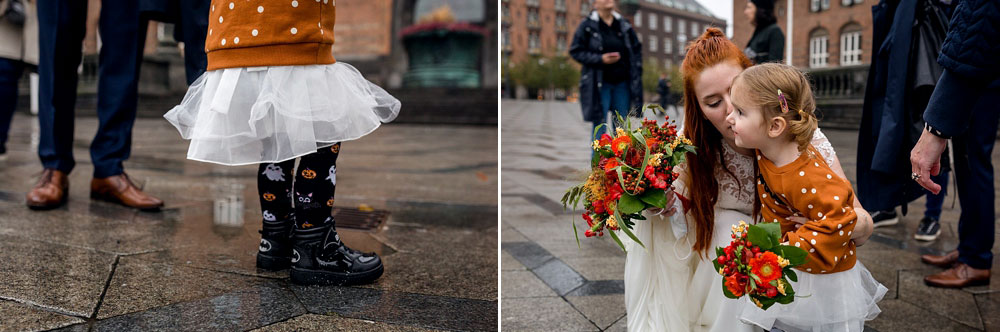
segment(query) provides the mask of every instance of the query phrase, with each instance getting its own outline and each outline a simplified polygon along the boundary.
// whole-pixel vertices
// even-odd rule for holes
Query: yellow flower
[[[761,303],[755,298],[751,298],[752,300],[755,304],[756,305],[760,308],[762,308],[763,307]]]
[[[597,150],[600,149],[600,145],[599,140],[594,140],[592,146],[593,146],[593,150]]]
[[[779,266],[783,268],[790,264],[790,262],[786,259],[784,257],[780,257],[779,255],[778,260]]]
[[[606,223],[609,227],[614,228],[618,228],[618,224],[614,214],[612,215],[607,219]]]
[[[724,275],[724,269],[720,267],[718,272],[719,272],[720,275]]]
[[[777,283],[777,288],[778,292],[782,295],[786,295],[785,287],[785,283],[779,280]]]
[[[616,137],[620,137],[625,135],[625,131],[621,128],[616,128]]]
[[[661,159],[663,155],[662,153],[656,153],[651,156],[650,161],[650,165],[651,165],[655,167],[660,165],[661,163]]]

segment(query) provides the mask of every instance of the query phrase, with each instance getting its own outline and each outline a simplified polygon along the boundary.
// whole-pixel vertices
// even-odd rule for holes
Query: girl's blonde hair
[[[750,99],[753,104],[760,107],[765,120],[780,116],[784,118],[789,125],[788,130],[793,140],[797,142],[800,153],[806,151],[812,139],[814,131],[818,126],[818,120],[815,115],[816,106],[808,79],[801,71],[794,67],[782,64],[772,63],[765,63],[748,68],[735,78],[733,85],[739,84],[744,87],[745,96]]]

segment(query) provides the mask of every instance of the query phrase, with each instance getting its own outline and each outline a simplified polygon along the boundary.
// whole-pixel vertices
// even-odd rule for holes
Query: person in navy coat
[[[994,181],[991,157],[1000,119],[1000,63],[1000,26],[994,23],[1000,22],[1000,0],[963,0],[958,3],[949,25],[949,31],[937,62],[944,68],[923,115],[926,125],[910,155],[912,179],[935,194],[942,188],[929,178],[940,172],[940,159],[948,140],[953,140],[955,159],[954,168],[962,211],[958,226],[959,244],[957,249],[944,255],[923,255],[922,260],[926,263],[949,268],[944,271],[925,277],[925,284],[937,287],[964,287],[989,283],[995,232]]]
[[[138,82],[148,20],[168,12],[179,18],[180,41],[185,42],[188,83],[198,77],[206,66],[204,43],[207,27],[209,0],[102,0],[98,32],[102,43],[99,57],[97,110],[100,125],[90,147],[91,160],[94,167],[90,193],[92,198],[106,200],[139,209],[156,210],[163,206],[163,201],[140,190],[124,172],[123,162],[130,157],[133,124],[136,116]],[[68,174],[76,167],[73,153],[74,117],[78,78],[77,71],[81,59],[87,9],[87,1],[73,0],[52,0],[37,2],[39,29],[39,123],[40,135],[38,154],[44,169],[38,182],[26,196],[26,204],[33,209],[49,209],[65,204],[69,190]]]

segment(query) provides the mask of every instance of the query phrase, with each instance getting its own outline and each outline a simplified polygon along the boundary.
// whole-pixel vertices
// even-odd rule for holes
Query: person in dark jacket
[[[922,115],[943,69],[936,61],[948,29],[947,25],[952,7],[935,0],[923,0],[902,2],[883,0],[873,8],[873,47],[872,62],[869,69],[858,144],[857,187],[858,196],[863,205],[872,212],[875,228],[895,224],[900,220],[894,208],[901,205],[904,216],[909,202],[926,195],[926,209],[914,236],[917,240],[932,241],[940,234],[940,219],[945,193],[931,194],[909,178],[909,152],[917,141],[924,126]],[[946,151],[941,173],[933,177],[933,181],[947,185],[949,167]]]
[[[670,88],[670,82],[666,74],[661,74],[660,78],[657,85],[657,91],[659,98],[659,103],[660,105],[665,111],[670,104],[669,100]]]
[[[755,28],[753,33],[744,51],[745,55],[756,64],[768,62],[780,62],[784,60],[785,36],[777,24],[777,20],[774,13],[774,0],[749,0],[743,13]]]
[[[1000,22],[1000,2],[991,0],[965,0],[959,2],[949,24],[950,28],[937,62],[944,68],[923,115],[926,125],[910,155],[912,179],[931,192],[938,193],[942,188],[929,178],[939,173],[941,155],[951,138],[955,156],[955,171],[962,210],[958,226],[959,242],[957,250],[941,255],[922,255],[924,263],[950,268],[942,272],[925,277],[925,283],[932,286],[956,288],[989,283],[995,232],[994,182],[991,156],[1000,119],[1000,74],[1000,32],[996,26],[982,22]]]
[[[581,107],[584,120],[593,122],[595,128],[606,121],[607,114],[612,110],[624,118],[642,103],[642,92],[641,77],[642,71],[641,44],[630,23],[614,10],[615,0],[593,0],[592,6],[595,10],[580,23],[574,35],[569,53],[582,67],[579,90]],[[594,140],[606,131],[604,126],[594,135]],[[613,116],[612,129],[617,126]]]

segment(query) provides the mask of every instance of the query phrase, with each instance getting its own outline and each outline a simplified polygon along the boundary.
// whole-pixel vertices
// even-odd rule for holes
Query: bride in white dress
[[[728,92],[733,78],[752,63],[717,28],[709,28],[703,35],[689,44],[682,70],[684,79],[685,121],[682,131],[699,148],[696,155],[688,155],[688,163],[676,169],[682,174],[674,184],[674,190],[685,199],[671,199],[672,207],[658,214],[646,212],[647,221],[636,222],[634,232],[645,248],[624,237],[627,253],[624,276],[628,331],[753,331],[753,327],[740,322],[736,316],[741,307],[738,301],[727,299],[722,292],[722,279],[710,261],[715,258],[714,248],[730,243],[731,226],[742,220],[750,223],[755,192],[753,151],[736,147],[732,131],[724,119],[732,109]],[[820,130],[816,131],[812,142],[838,175],[846,178],[830,142]],[[872,232],[870,215],[855,201],[859,224],[852,238],[860,246]],[[693,172],[704,172],[712,168],[711,174]]]

